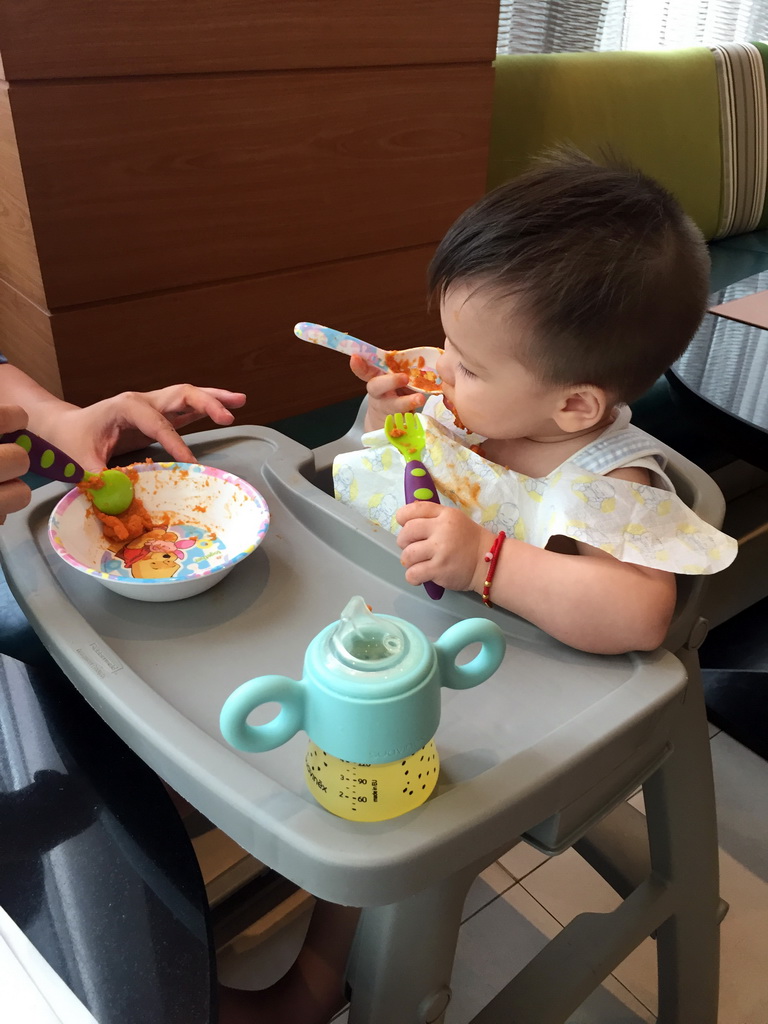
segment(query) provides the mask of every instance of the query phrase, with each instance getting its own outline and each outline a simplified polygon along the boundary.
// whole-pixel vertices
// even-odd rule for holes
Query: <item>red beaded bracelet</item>
[[[495,538],[491,550],[484,557],[485,562],[490,563],[482,592],[482,602],[489,607],[493,607],[490,598],[490,591],[500,551],[506,537],[506,533],[500,530],[498,534]]]

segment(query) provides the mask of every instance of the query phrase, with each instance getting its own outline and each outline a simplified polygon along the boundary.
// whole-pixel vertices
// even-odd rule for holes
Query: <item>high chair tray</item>
[[[664,755],[671,719],[686,682],[679,660],[666,652],[610,657],[576,653],[510,613],[486,609],[475,595],[448,593],[437,603],[405,583],[394,538],[332,499],[327,470],[318,474],[312,452],[266,426],[220,428],[187,438],[200,461],[234,473],[258,487],[270,507],[272,524],[262,545],[210,591],[179,602],[153,604],[126,599],[65,564],[51,548],[46,532],[50,512],[67,487],[54,483],[35,492],[29,508],[10,517],[0,532],[0,549],[12,591],[56,660],[101,716],[165,780],[254,856],[320,897],[353,905],[392,903],[492,852],[616,777],[618,786],[642,765]],[[228,746],[218,730],[219,712],[227,696],[247,678],[274,673],[300,678],[307,644],[358,593],[378,612],[395,614],[416,624],[433,640],[458,619],[489,614],[505,631],[509,650],[497,675],[474,690],[442,690],[442,719],[436,738],[442,764],[438,788],[424,806],[391,821],[366,825],[337,818],[316,804],[303,782],[304,733],[273,752],[249,756]]]

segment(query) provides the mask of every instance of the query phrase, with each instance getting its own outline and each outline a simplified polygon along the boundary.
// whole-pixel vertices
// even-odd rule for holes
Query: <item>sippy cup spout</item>
[[[345,665],[363,671],[375,671],[382,668],[389,668],[403,657],[407,649],[407,642],[404,632],[389,618],[382,618],[373,614],[361,596],[354,596],[347,604],[341,614],[339,622],[330,639],[330,648],[337,659]]]

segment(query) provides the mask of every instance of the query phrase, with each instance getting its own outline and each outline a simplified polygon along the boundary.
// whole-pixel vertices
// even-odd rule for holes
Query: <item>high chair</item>
[[[705,585],[704,577],[678,577],[677,607],[665,646],[674,652],[688,673],[684,697],[660,760],[639,773],[636,782],[642,783],[646,814],[626,802],[634,787],[617,791],[613,774],[547,820],[527,830],[521,838],[550,856],[572,847],[626,900],[612,915],[581,915],[575,919],[474,1019],[473,1024],[494,1024],[509,1019],[518,1024],[558,1024],[591,994],[595,973],[604,978],[652,931],[657,941],[660,1024],[717,1021],[719,925],[728,907],[718,896],[718,850],[714,790],[707,723],[697,652],[707,633],[707,622],[698,614]],[[661,445],[669,460],[667,470],[681,499],[709,524],[720,526],[726,509],[722,494],[709,475],[666,445]],[[420,915],[429,909],[414,905],[410,921],[402,908],[367,911],[357,937],[355,957],[381,956],[381,928],[394,944],[407,948],[408,927],[419,928]],[[331,464],[336,454],[360,447],[367,402],[366,398],[346,437],[315,451],[318,465]],[[386,993],[372,990],[368,1005],[379,1005]],[[548,986],[554,973],[558,977],[556,994]],[[431,895],[442,903],[446,897],[442,891]],[[659,928],[646,926],[658,914]],[[665,883],[660,891],[653,891],[661,879]],[[370,925],[378,914],[384,922]],[[431,899],[425,890],[422,901]]]
[[[58,662],[106,721],[178,792],[255,857],[319,898],[364,908],[349,968],[350,1024],[422,1024],[444,1020],[461,911],[468,889],[480,872],[521,839],[553,854],[575,845],[627,897],[610,915],[582,914],[558,934],[475,1019],[475,1023],[560,1024],[647,935],[656,934],[659,957],[659,1021],[663,1024],[715,1024],[717,1016],[718,946],[717,844],[709,747],[695,652],[705,630],[697,615],[701,581],[681,581],[679,606],[667,651],[606,657],[574,652],[508,612],[485,609],[475,595],[448,593],[437,603],[404,583],[394,537],[373,527],[330,495],[330,468],[334,452],[358,445],[360,421],[346,437],[313,452],[266,427],[229,427],[189,437],[198,459],[252,481],[269,503],[273,521],[263,545],[214,589],[188,601],[151,606],[121,598],[61,563],[46,540],[46,524],[52,505],[65,490],[55,483],[36,492],[28,509],[10,519],[0,535],[0,544],[11,589]],[[437,790],[423,806],[396,819],[364,825],[335,817],[316,805],[303,783],[303,736],[265,754],[247,755],[226,745],[217,727],[221,706],[235,687],[248,678],[273,672],[300,678],[305,647],[357,592],[377,610],[414,622],[432,639],[458,619],[487,614],[499,624],[507,639],[507,654],[496,676],[473,691],[443,691],[441,724],[435,737],[443,765]],[[715,525],[724,511],[717,487],[696,467],[670,452],[672,470],[682,498]],[[634,822],[627,842],[617,841],[610,814],[641,784],[646,796],[648,847],[637,846]]]

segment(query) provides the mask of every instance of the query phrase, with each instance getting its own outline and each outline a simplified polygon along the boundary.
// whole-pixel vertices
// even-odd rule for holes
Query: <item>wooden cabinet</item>
[[[297,320],[323,321],[386,347],[439,342],[439,323],[425,308],[425,269],[436,242],[457,214],[484,191],[498,0],[383,0],[371,5],[350,0],[89,0],[7,0],[0,8],[0,50],[7,86],[0,100],[0,346],[12,360],[73,402],[86,403],[125,388],[144,389],[182,380],[247,390],[250,398],[241,419],[266,422],[350,396],[359,390],[343,360],[295,341],[291,328]]]

